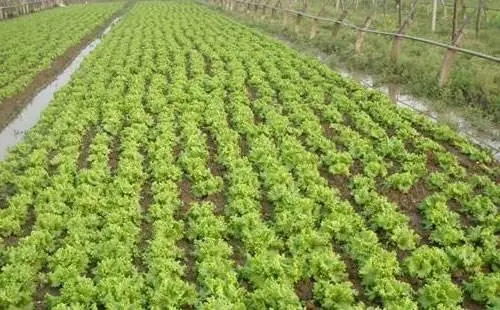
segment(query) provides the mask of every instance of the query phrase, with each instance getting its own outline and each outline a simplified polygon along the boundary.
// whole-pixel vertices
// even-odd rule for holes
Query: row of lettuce
[[[69,86],[63,89],[45,112],[41,121],[0,165],[0,233],[3,242],[0,253],[0,306],[5,307],[30,307],[39,301],[55,308],[90,308],[99,306],[125,308],[180,308],[188,306],[210,309],[293,309],[312,304],[331,309],[362,309],[373,305],[391,309],[457,309],[469,300],[493,308],[499,306],[500,275],[497,245],[500,187],[495,183],[496,171],[466,169],[459,159],[462,155],[491,166],[491,157],[445,127],[440,127],[405,110],[397,110],[386,98],[342,79],[320,64],[226,19],[197,6],[174,3],[139,3],[86,62]],[[388,192],[403,196],[419,188],[426,194],[410,214],[407,206],[388,198]],[[216,194],[224,196],[222,207],[209,198]],[[301,284],[310,283],[309,293],[298,293]],[[222,172],[215,173],[211,157]],[[441,142],[456,150],[452,154]]]
[[[49,67],[54,62],[55,58],[63,54],[71,47],[79,43],[82,38],[100,25],[121,7],[124,3],[98,3],[100,4],[72,5],[68,7],[44,11],[0,23],[0,73],[0,104],[5,99],[22,91],[33,79],[36,74]]]

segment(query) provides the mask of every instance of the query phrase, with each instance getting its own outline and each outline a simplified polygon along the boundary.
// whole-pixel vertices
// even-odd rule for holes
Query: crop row
[[[138,3],[81,67],[71,83],[58,94],[37,125],[0,166],[0,233],[3,242],[0,251],[0,306],[5,307],[34,307],[37,303],[56,308],[167,308],[290,309],[308,308],[359,309],[375,306],[391,309],[497,307],[500,284],[497,244],[499,195],[498,168],[487,153],[459,137],[455,132],[395,107],[381,95],[343,79],[320,64],[246,28],[198,6],[175,3]]]
[[[0,23],[0,72],[0,104],[6,98],[19,92],[28,85],[36,74],[49,67],[54,62],[55,58],[63,54],[71,47],[80,42],[83,38],[120,8],[122,4],[116,3],[104,3],[100,4],[80,5],[72,5],[68,7],[49,10]]]

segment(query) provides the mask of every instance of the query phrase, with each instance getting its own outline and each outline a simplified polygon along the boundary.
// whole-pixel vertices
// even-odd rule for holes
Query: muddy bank
[[[57,78],[74,59],[79,55],[81,51],[97,38],[100,37],[113,21],[125,13],[125,11],[130,7],[130,3],[127,3],[103,23],[81,39],[79,43],[71,47],[63,54],[57,57],[53,62],[50,67],[43,70],[37,74],[35,76],[22,92],[5,99],[0,103],[0,131],[4,129],[23,109],[27,105],[31,102],[34,97],[44,88]]]
[[[54,97],[55,93],[71,81],[72,76],[79,68],[81,64],[88,55],[102,42],[101,38],[108,33],[122,17],[118,17],[102,32],[101,37],[97,38],[85,47],[65,69],[62,73],[57,76],[52,82],[38,92],[33,98],[10,123],[6,125],[4,129],[0,130],[0,160],[4,159],[8,152],[8,150],[22,140],[26,132],[38,123],[43,111],[50,103]]]

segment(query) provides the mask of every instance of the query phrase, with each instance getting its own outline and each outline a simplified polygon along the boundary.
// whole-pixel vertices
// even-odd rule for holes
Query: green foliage
[[[475,275],[470,282],[466,284],[466,289],[471,294],[471,298],[479,302],[486,302],[491,309],[494,309],[500,306],[500,275],[497,271],[488,275],[480,274]]]
[[[410,276],[419,278],[438,277],[447,273],[450,269],[450,264],[449,259],[446,253],[442,250],[438,248],[430,247],[425,245],[415,250],[409,257],[405,259],[405,263],[407,271]]]
[[[312,303],[324,309],[361,309],[377,307],[386,309],[455,308],[462,306],[461,288],[483,306],[497,307],[498,233],[497,208],[500,198],[494,172],[477,166],[464,168],[460,156],[476,157],[478,150],[453,132],[391,104],[386,97],[342,78],[315,61],[194,4],[139,2],[88,58],[70,84],[60,91],[37,125],[0,165],[0,308],[35,308],[34,298],[41,289],[48,294],[39,298],[51,309],[133,308],[170,309],[302,309]],[[458,149],[449,153],[441,142]],[[469,274],[466,285],[456,279]]]
[[[460,290],[457,286],[452,283],[450,279],[445,277],[430,280],[424,287],[419,290],[419,297],[418,299],[420,304],[423,309],[457,309],[463,298]]]
[[[331,309],[357,309],[351,305],[354,303],[355,297],[352,290],[352,284],[349,282],[343,282],[339,284],[331,284],[325,281],[320,281],[315,284],[314,290],[314,294],[324,307]]]
[[[87,34],[118,10],[122,4],[113,3],[86,5],[73,5],[67,8],[59,8],[52,10],[48,10],[35,14],[3,22],[0,25],[0,54],[3,60],[0,76],[0,104],[5,99],[19,92],[30,83],[36,74],[49,67],[55,58],[63,54],[67,49],[76,44]]]

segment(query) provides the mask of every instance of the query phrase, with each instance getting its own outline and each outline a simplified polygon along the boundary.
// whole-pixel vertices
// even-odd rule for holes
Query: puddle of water
[[[409,108],[417,112],[424,114],[432,120],[437,122],[440,115],[438,112],[432,110],[425,102],[405,94],[401,94],[401,90],[399,85],[392,85],[377,87],[373,77],[366,75],[354,74],[344,69],[337,69],[337,71],[342,77],[352,79],[357,81],[366,87],[376,89],[387,95],[394,103],[403,108]],[[445,116],[455,125],[459,133],[465,136],[474,143],[490,150],[494,158],[498,161],[500,161],[500,140],[494,138],[493,135],[498,135],[499,133],[495,133],[491,136],[487,136],[475,130],[473,126],[463,118],[452,112],[447,112]]]
[[[110,23],[110,25],[101,33],[100,37],[93,41],[83,49],[63,72],[51,83],[46,87],[40,91],[15,119],[6,127],[0,133],[0,161],[5,158],[9,149],[22,140],[26,132],[34,126],[39,120],[42,112],[52,100],[56,92],[70,81],[73,73],[77,71],[85,57],[91,53],[101,42],[101,38],[107,34],[120,19],[119,16]]]

